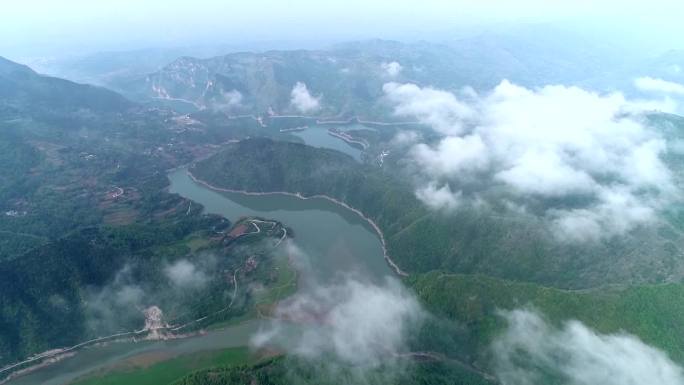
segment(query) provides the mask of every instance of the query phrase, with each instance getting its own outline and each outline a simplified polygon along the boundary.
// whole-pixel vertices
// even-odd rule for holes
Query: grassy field
[[[176,357],[172,359],[159,361],[153,357],[141,357],[137,359],[131,359],[115,368],[102,372],[94,373],[71,384],[76,385],[151,385],[168,384],[181,378],[197,370],[218,366],[249,364],[255,362],[256,358],[250,354],[247,348],[234,348],[216,351],[210,351]]]

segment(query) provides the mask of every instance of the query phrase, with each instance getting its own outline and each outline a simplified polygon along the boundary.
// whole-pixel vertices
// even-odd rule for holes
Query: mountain
[[[376,55],[365,56],[361,51],[352,56],[345,52],[309,51],[270,51],[265,53],[239,53],[207,59],[197,59],[189,57],[179,58],[159,71],[122,88],[132,97],[139,100],[160,99],[181,100],[200,108],[210,107],[229,110],[239,113],[264,113],[270,109],[279,114],[292,114],[301,113],[291,103],[291,91],[297,82],[305,83],[312,98],[320,98],[320,108],[310,111],[316,114],[326,115],[341,112],[367,112],[373,108],[382,91],[382,84],[391,79],[385,75],[382,63],[391,61],[390,56]]]
[[[266,51],[261,53],[243,52],[203,59],[182,56],[154,73],[112,86],[137,101],[163,100],[181,102],[196,108],[216,108],[238,113],[264,114],[272,110],[275,114],[338,115],[386,116],[390,112],[382,101],[382,85],[389,81],[408,82],[454,91],[469,86],[478,91],[488,91],[504,79],[530,87],[559,83],[606,87],[604,79],[609,73],[618,73],[635,61],[625,49],[584,36],[540,26],[492,31],[439,44],[425,42],[405,43],[382,40],[373,40],[338,44],[322,50]],[[305,83],[312,97],[320,98],[320,108],[300,112],[291,102],[291,93],[297,82]],[[563,46],[556,43],[560,40],[564,41]]]
[[[133,106],[133,103],[122,96],[106,89],[89,85],[78,84],[67,80],[40,75],[28,67],[0,57],[0,109],[6,109],[19,110],[28,115],[33,115],[56,112],[69,113],[87,110],[99,113],[121,112]]]

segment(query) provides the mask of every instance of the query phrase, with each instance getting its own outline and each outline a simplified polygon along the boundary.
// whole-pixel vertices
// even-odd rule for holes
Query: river
[[[242,216],[257,216],[278,220],[292,230],[296,244],[308,258],[309,263],[299,267],[308,279],[323,282],[340,273],[362,275],[369,280],[379,280],[388,275],[392,275],[392,271],[383,259],[382,247],[378,237],[368,223],[356,214],[345,208],[325,199],[313,199],[303,200],[292,196],[280,195],[269,195],[255,196],[236,193],[217,192],[196,183],[188,176],[184,168],[169,172],[169,177],[171,184],[169,190],[203,205],[207,213],[220,214],[233,221]],[[98,369],[105,369],[142,354],[161,353],[170,357],[202,351],[247,345],[251,335],[263,324],[258,320],[251,320],[237,325],[210,331],[203,335],[179,340],[111,343],[104,346],[97,346],[84,349],[74,356],[10,381],[13,385],[65,385],[85,374]]]

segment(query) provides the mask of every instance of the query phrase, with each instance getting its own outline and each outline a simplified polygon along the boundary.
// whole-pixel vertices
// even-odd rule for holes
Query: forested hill
[[[238,144],[229,145],[225,150],[210,158],[199,163],[192,170],[199,178],[219,182],[219,187],[229,182],[233,188],[249,191],[297,191],[310,195],[317,191],[335,188],[324,184],[339,182],[326,177],[330,175],[346,176],[350,178],[361,175],[354,169],[357,164],[352,157],[337,151],[311,147],[300,143],[280,142],[264,138],[257,138],[242,141]]]
[[[530,216],[465,207],[447,216],[430,210],[416,198],[409,178],[398,177],[400,170],[357,164],[342,154],[298,144],[277,142],[266,139],[251,139],[228,145],[218,154],[197,164],[191,171],[195,176],[218,187],[252,191],[285,191],[307,195],[326,194],[360,210],[375,221],[383,231],[391,257],[405,271],[416,273],[439,269],[461,273],[475,273],[565,288],[584,288],[613,284],[660,282],[665,274],[673,274],[680,270],[671,265],[684,263],[672,259],[672,242],[656,229],[647,229],[622,239],[596,244],[576,244],[556,242],[542,221]]]
[[[122,112],[135,105],[115,92],[95,86],[78,84],[67,80],[37,74],[27,66],[21,65],[0,57],[0,110],[9,109],[22,112],[22,114],[31,116],[42,113],[54,112],[65,113],[77,113],[89,110],[96,113],[103,113]]]
[[[678,362],[684,359],[684,336],[676,325],[682,322],[682,295],[684,288],[681,284],[644,284],[645,280],[658,282],[653,266],[669,263],[654,243],[644,243],[636,254],[640,259],[627,259],[626,250],[645,239],[638,237],[609,244],[618,253],[610,253],[606,247],[560,246],[543,237],[544,233],[535,222],[525,222],[523,218],[508,222],[473,212],[459,213],[449,217],[430,211],[416,198],[410,185],[398,181],[396,171],[356,163],[339,153],[298,144],[276,142],[265,139],[251,139],[231,144],[214,156],[196,164],[190,171],[197,177],[217,187],[253,191],[281,191],[298,192],[304,195],[326,194],[358,208],[379,224],[385,234],[390,254],[397,264],[412,275],[403,281],[413,289],[423,304],[434,316],[420,332],[415,350],[435,352],[437,356],[454,358],[491,372],[491,343],[506,327],[500,311],[527,308],[538,310],[557,326],[569,319],[577,319],[601,333],[627,332],[665,351]],[[288,380],[280,370],[284,362],[293,367],[290,357],[255,367],[215,369],[199,372],[183,380],[179,384],[236,384],[252,380],[261,384],[307,383]],[[419,364],[411,373],[428,382],[438,384],[445,378],[459,378],[466,384],[486,383],[485,379],[459,375],[439,376],[454,368],[441,362]],[[590,289],[567,290],[567,285],[594,286]],[[619,260],[630,262],[611,267],[607,262]]]

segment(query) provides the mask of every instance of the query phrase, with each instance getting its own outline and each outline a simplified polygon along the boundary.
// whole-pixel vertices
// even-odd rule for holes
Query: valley
[[[367,40],[314,48],[240,51],[205,48],[153,49],[44,60],[42,68],[72,79],[53,78],[0,56],[0,275],[0,385],[279,385],[336,384],[565,385],[684,384],[684,240],[684,85],[678,84],[684,64],[678,52],[628,55],[629,49],[549,28],[527,25],[501,35],[484,32],[442,42]]]

